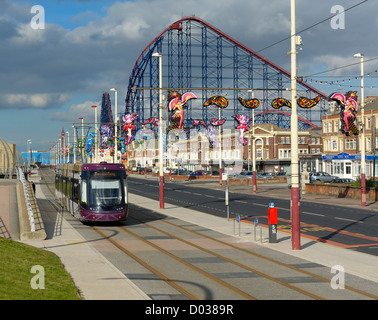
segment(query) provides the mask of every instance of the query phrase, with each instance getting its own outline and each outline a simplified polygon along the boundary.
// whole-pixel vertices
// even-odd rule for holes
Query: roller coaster
[[[198,17],[183,17],[169,26],[148,44],[140,54],[130,75],[125,102],[125,113],[137,113],[139,117],[138,121],[143,122],[150,117],[158,117],[159,103],[159,60],[153,56],[154,51],[162,54],[162,62],[163,91],[166,98],[169,91],[177,91],[182,94],[189,91],[195,93],[197,99],[188,102],[185,109],[184,124],[186,128],[191,127],[193,119],[201,119],[207,124],[211,118],[218,118],[218,109],[204,107],[204,103],[212,96],[224,96],[228,101],[228,107],[222,109],[222,118],[227,117],[229,126],[235,125],[231,115],[242,113],[251,115],[252,110],[244,108],[238,101],[239,96],[245,99],[258,98],[261,104],[256,110],[255,123],[272,123],[284,129],[290,129],[290,109],[275,110],[271,108],[273,100],[279,97],[289,96],[286,86],[290,85],[290,73]],[[298,78],[297,83],[299,95],[312,99],[318,96],[322,98],[314,108],[308,109],[298,109],[299,123],[299,130],[306,130],[321,124],[321,116],[325,114],[328,106],[326,95]]]

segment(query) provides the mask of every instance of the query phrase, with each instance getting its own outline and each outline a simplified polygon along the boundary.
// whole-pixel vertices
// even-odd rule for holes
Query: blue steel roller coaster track
[[[159,71],[158,60],[152,57],[153,52],[160,52],[163,56],[163,91],[192,91],[199,97],[194,102],[190,102],[185,110],[185,127],[190,127],[192,120],[196,118],[202,118],[206,123],[213,117],[218,118],[218,111],[213,108],[204,108],[203,104],[210,97],[216,95],[225,95],[230,102],[228,108],[222,110],[222,117],[227,117],[229,121],[235,113],[251,113],[250,109],[246,110],[237,102],[240,95],[246,98],[254,96],[259,99],[261,108],[256,109],[261,123],[273,123],[284,129],[289,129],[290,123],[287,119],[291,111],[271,110],[271,102],[276,98],[284,96],[287,91],[285,85],[290,82],[290,73],[203,20],[196,17],[184,17],[169,26],[149,43],[140,54],[130,75],[125,102],[125,113],[137,113],[141,122],[150,117],[158,117],[158,103]],[[304,130],[321,124],[321,116],[325,114],[328,105],[325,94],[298,78],[298,89],[301,94],[310,98],[321,95],[322,99],[318,105],[312,109],[298,109],[299,123],[299,128]],[[202,103],[197,101],[202,99]]]

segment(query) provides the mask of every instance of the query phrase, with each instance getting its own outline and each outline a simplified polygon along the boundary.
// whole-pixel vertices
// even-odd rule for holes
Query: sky
[[[63,128],[73,136],[72,123],[84,116],[85,122],[94,122],[93,104],[101,107],[102,92],[109,91],[114,107],[114,94],[109,88],[118,88],[118,110],[122,113],[130,74],[139,55],[149,42],[171,24],[183,17],[194,15],[204,20],[286,70],[290,71],[290,40],[286,39],[290,34],[290,0],[135,0],[123,1],[101,0],[36,0],[32,2],[19,0],[0,0],[0,137],[8,142],[15,143],[18,151],[23,152],[27,150],[27,140],[31,140],[33,150],[49,150],[56,142]],[[327,94],[337,91],[360,90],[360,66],[354,54],[360,52],[365,55],[365,96],[378,96],[378,0],[296,0],[296,29],[302,37],[303,45],[297,57],[298,74],[303,75],[312,86]],[[31,10],[37,4],[45,11],[42,19],[41,11]],[[348,11],[334,18],[343,9]]]

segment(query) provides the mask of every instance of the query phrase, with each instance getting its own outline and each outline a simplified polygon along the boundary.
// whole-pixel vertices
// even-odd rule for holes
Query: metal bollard
[[[227,221],[229,221],[229,192],[228,183],[227,183],[225,191],[225,202],[227,214]]]
[[[268,215],[269,233],[269,243],[277,243],[277,209],[278,208],[274,207],[274,203],[269,203],[268,211]]]
[[[260,223],[260,240],[261,244],[263,242],[262,231],[262,227]]]

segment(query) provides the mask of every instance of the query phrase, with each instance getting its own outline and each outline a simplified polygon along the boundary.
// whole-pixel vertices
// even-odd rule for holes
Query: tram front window
[[[122,191],[121,180],[115,179],[97,179],[95,180],[91,180],[91,188],[90,201],[90,205],[103,207],[116,206],[122,205]]]
[[[82,173],[82,197],[82,203],[83,207],[93,210],[108,211],[121,210],[125,205],[125,173],[120,171],[88,171]],[[84,197],[88,202],[83,201]]]

